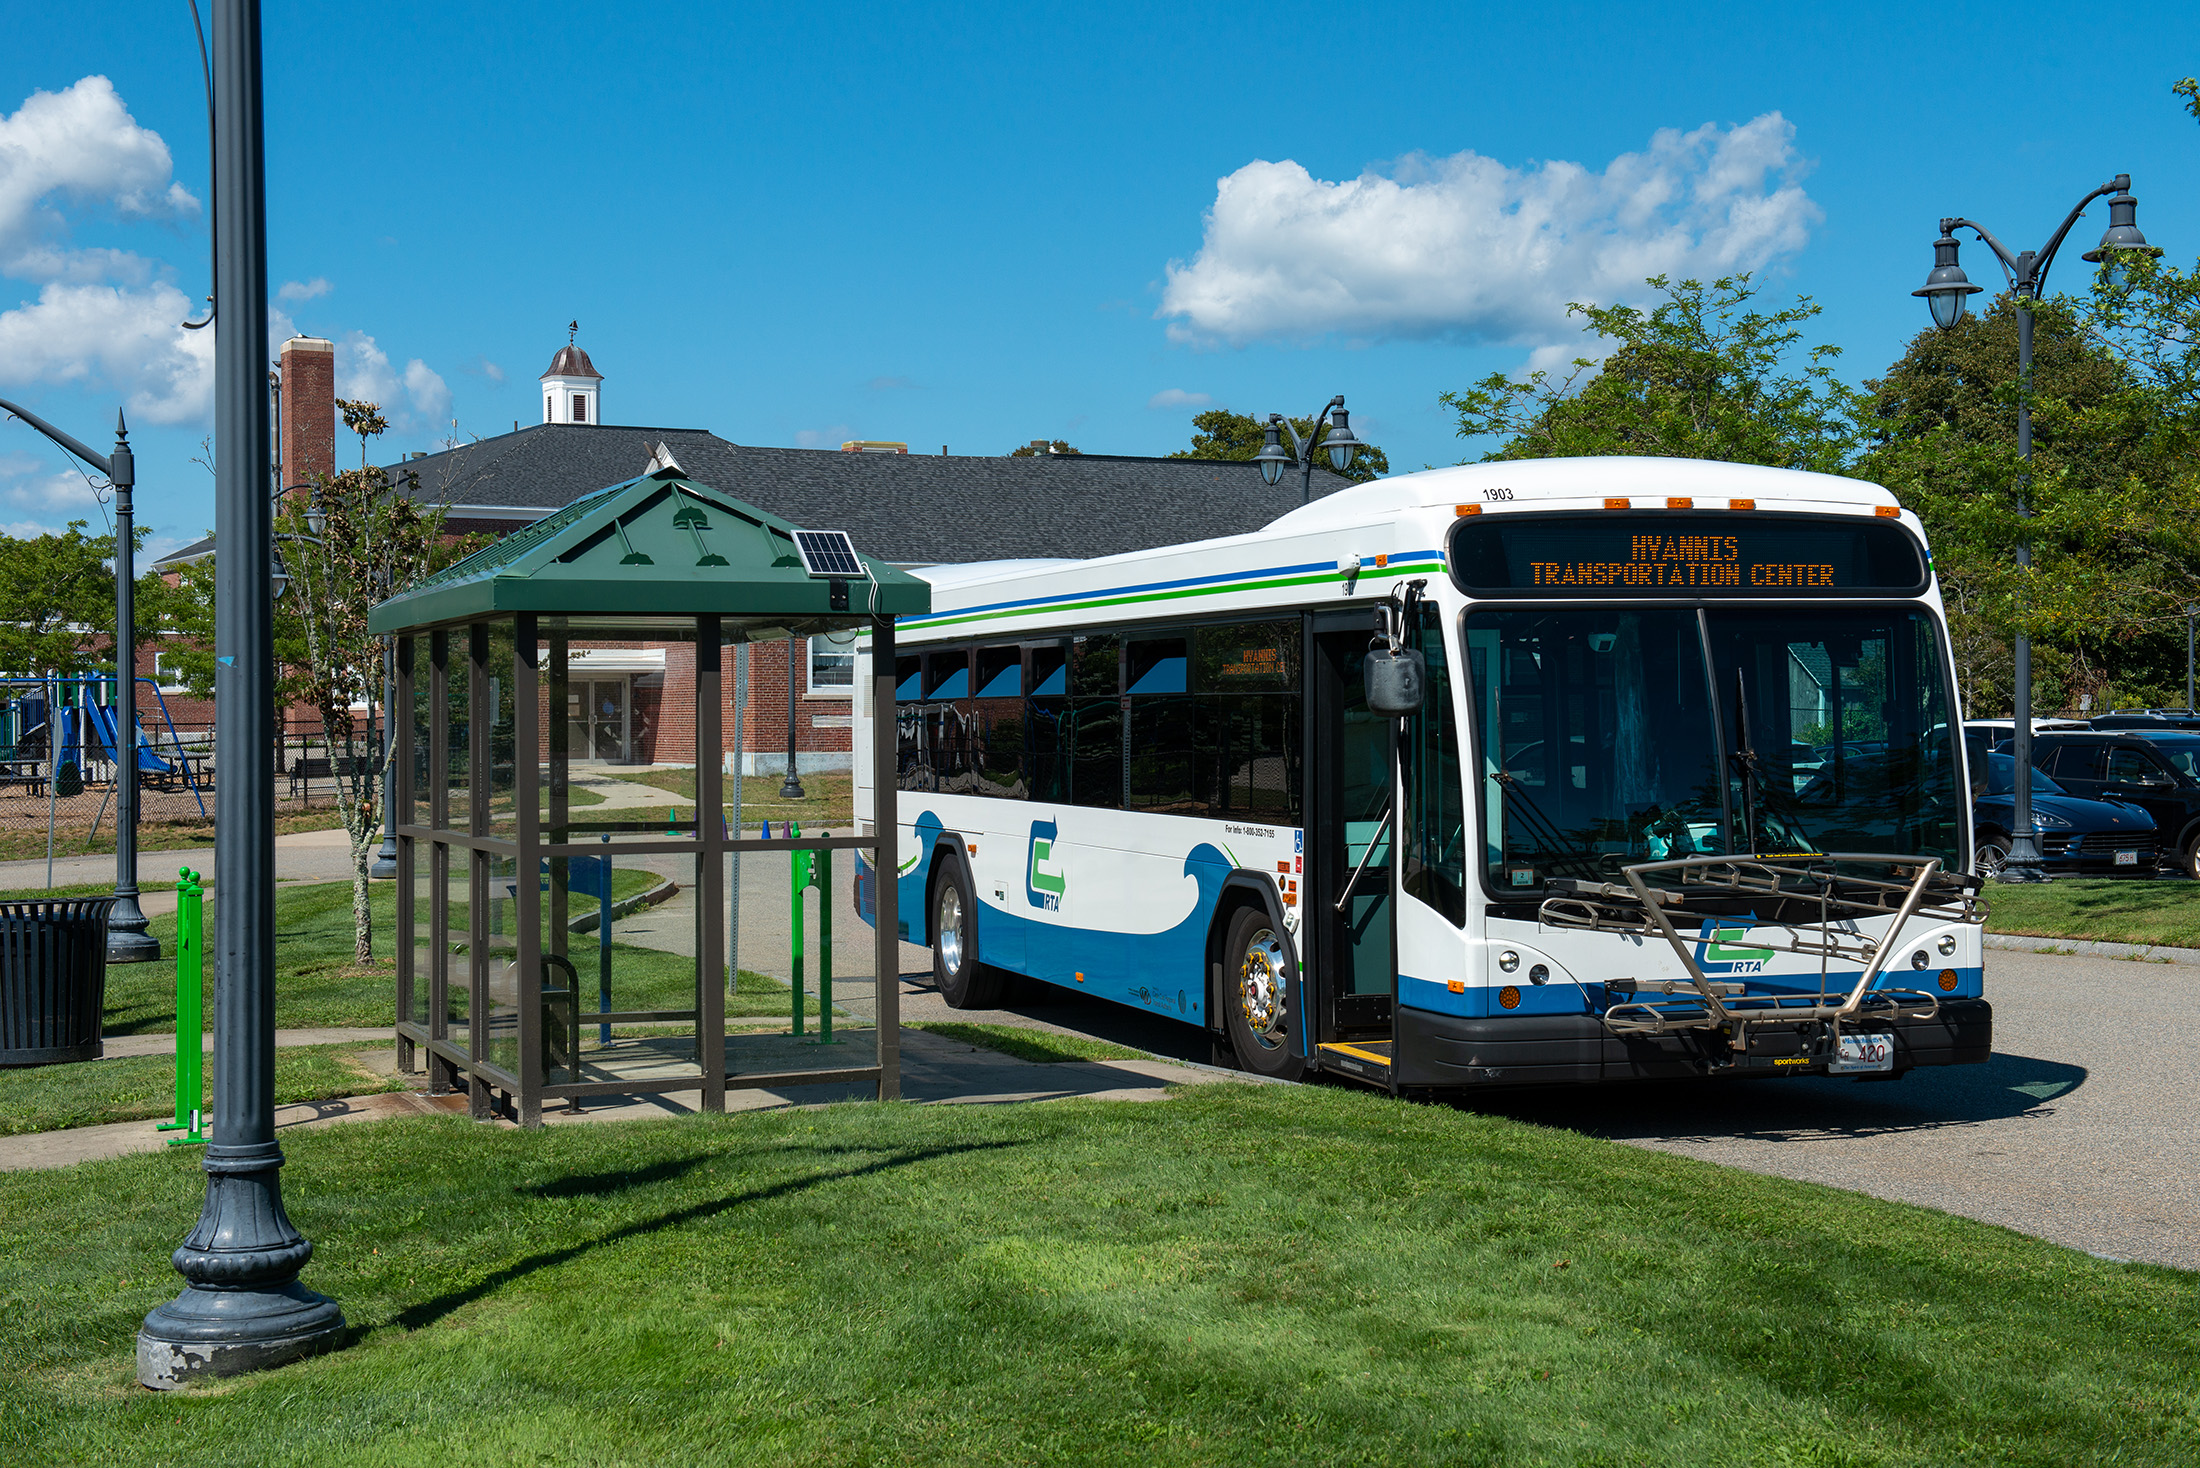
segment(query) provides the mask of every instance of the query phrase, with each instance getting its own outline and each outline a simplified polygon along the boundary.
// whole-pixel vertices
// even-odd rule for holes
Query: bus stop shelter
[[[833,853],[847,853],[843,874],[891,867],[896,741],[872,740],[874,821],[846,833],[765,840],[728,827],[724,812],[722,651],[736,642],[868,632],[875,644],[873,687],[855,689],[857,710],[893,706],[893,619],[930,609],[926,584],[854,552],[843,536],[807,532],[688,478],[669,465],[586,498],[466,558],[375,608],[369,630],[396,639],[394,827],[397,845],[396,1031],[401,1069],[427,1068],[431,1091],[467,1090],[475,1117],[504,1112],[538,1126],[545,1100],[583,1107],[591,1098],[700,1092],[703,1110],[723,1111],[727,1089],[872,1082],[881,1100],[898,1096],[898,922],[893,881],[874,882],[873,940],[873,991],[864,1017],[848,990],[836,1002],[827,980],[805,1034],[803,960],[796,958],[792,990],[728,970],[728,855],[763,851],[791,864],[790,888],[815,881],[830,965]],[[643,649],[666,666],[647,714],[658,769],[692,757],[693,795],[607,802],[603,790],[658,793],[590,776],[587,666]]]

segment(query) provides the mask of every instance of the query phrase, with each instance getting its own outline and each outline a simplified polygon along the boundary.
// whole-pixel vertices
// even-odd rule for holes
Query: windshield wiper
[[[1516,810],[1521,818],[1521,826],[1544,848],[1540,854],[1546,858],[1580,865],[1587,874],[1594,875],[1599,869],[1599,857],[1595,852],[1569,839],[1538,805],[1513,774],[1507,771],[1494,771],[1489,777],[1497,782],[1504,793],[1508,808]]]

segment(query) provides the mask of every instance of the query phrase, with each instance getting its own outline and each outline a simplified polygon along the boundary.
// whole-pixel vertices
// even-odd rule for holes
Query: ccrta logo
[[[1027,864],[1027,897],[1031,905],[1049,911],[1057,911],[1066,888],[1065,878],[1059,871],[1052,869],[1052,847],[1058,836],[1058,825],[1050,821],[1034,821],[1031,828]]]
[[[1752,913],[1742,926],[1721,926],[1719,920],[1706,918],[1703,923],[1696,948],[1696,964],[1706,974],[1761,973],[1773,954],[1771,949],[1738,945],[1756,921]]]

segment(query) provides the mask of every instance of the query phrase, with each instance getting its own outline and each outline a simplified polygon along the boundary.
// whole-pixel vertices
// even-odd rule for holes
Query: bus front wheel
[[[1233,917],[1225,947],[1222,1000],[1233,1051],[1242,1069],[1265,1076],[1296,1081],[1304,1072],[1304,1059],[1292,1051],[1291,1034],[1297,1023],[1294,977],[1296,968],[1288,942],[1261,908],[1243,908]]]
[[[933,887],[931,903],[935,987],[950,1006],[959,1009],[995,1007],[999,997],[998,977],[979,963],[976,902],[969,874],[960,858],[949,858]]]

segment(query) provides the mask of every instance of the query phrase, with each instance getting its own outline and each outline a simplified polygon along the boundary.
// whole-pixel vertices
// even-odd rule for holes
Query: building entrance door
[[[630,679],[623,678],[574,679],[569,686],[568,703],[569,740],[573,759],[607,763],[630,763],[632,745]]]

